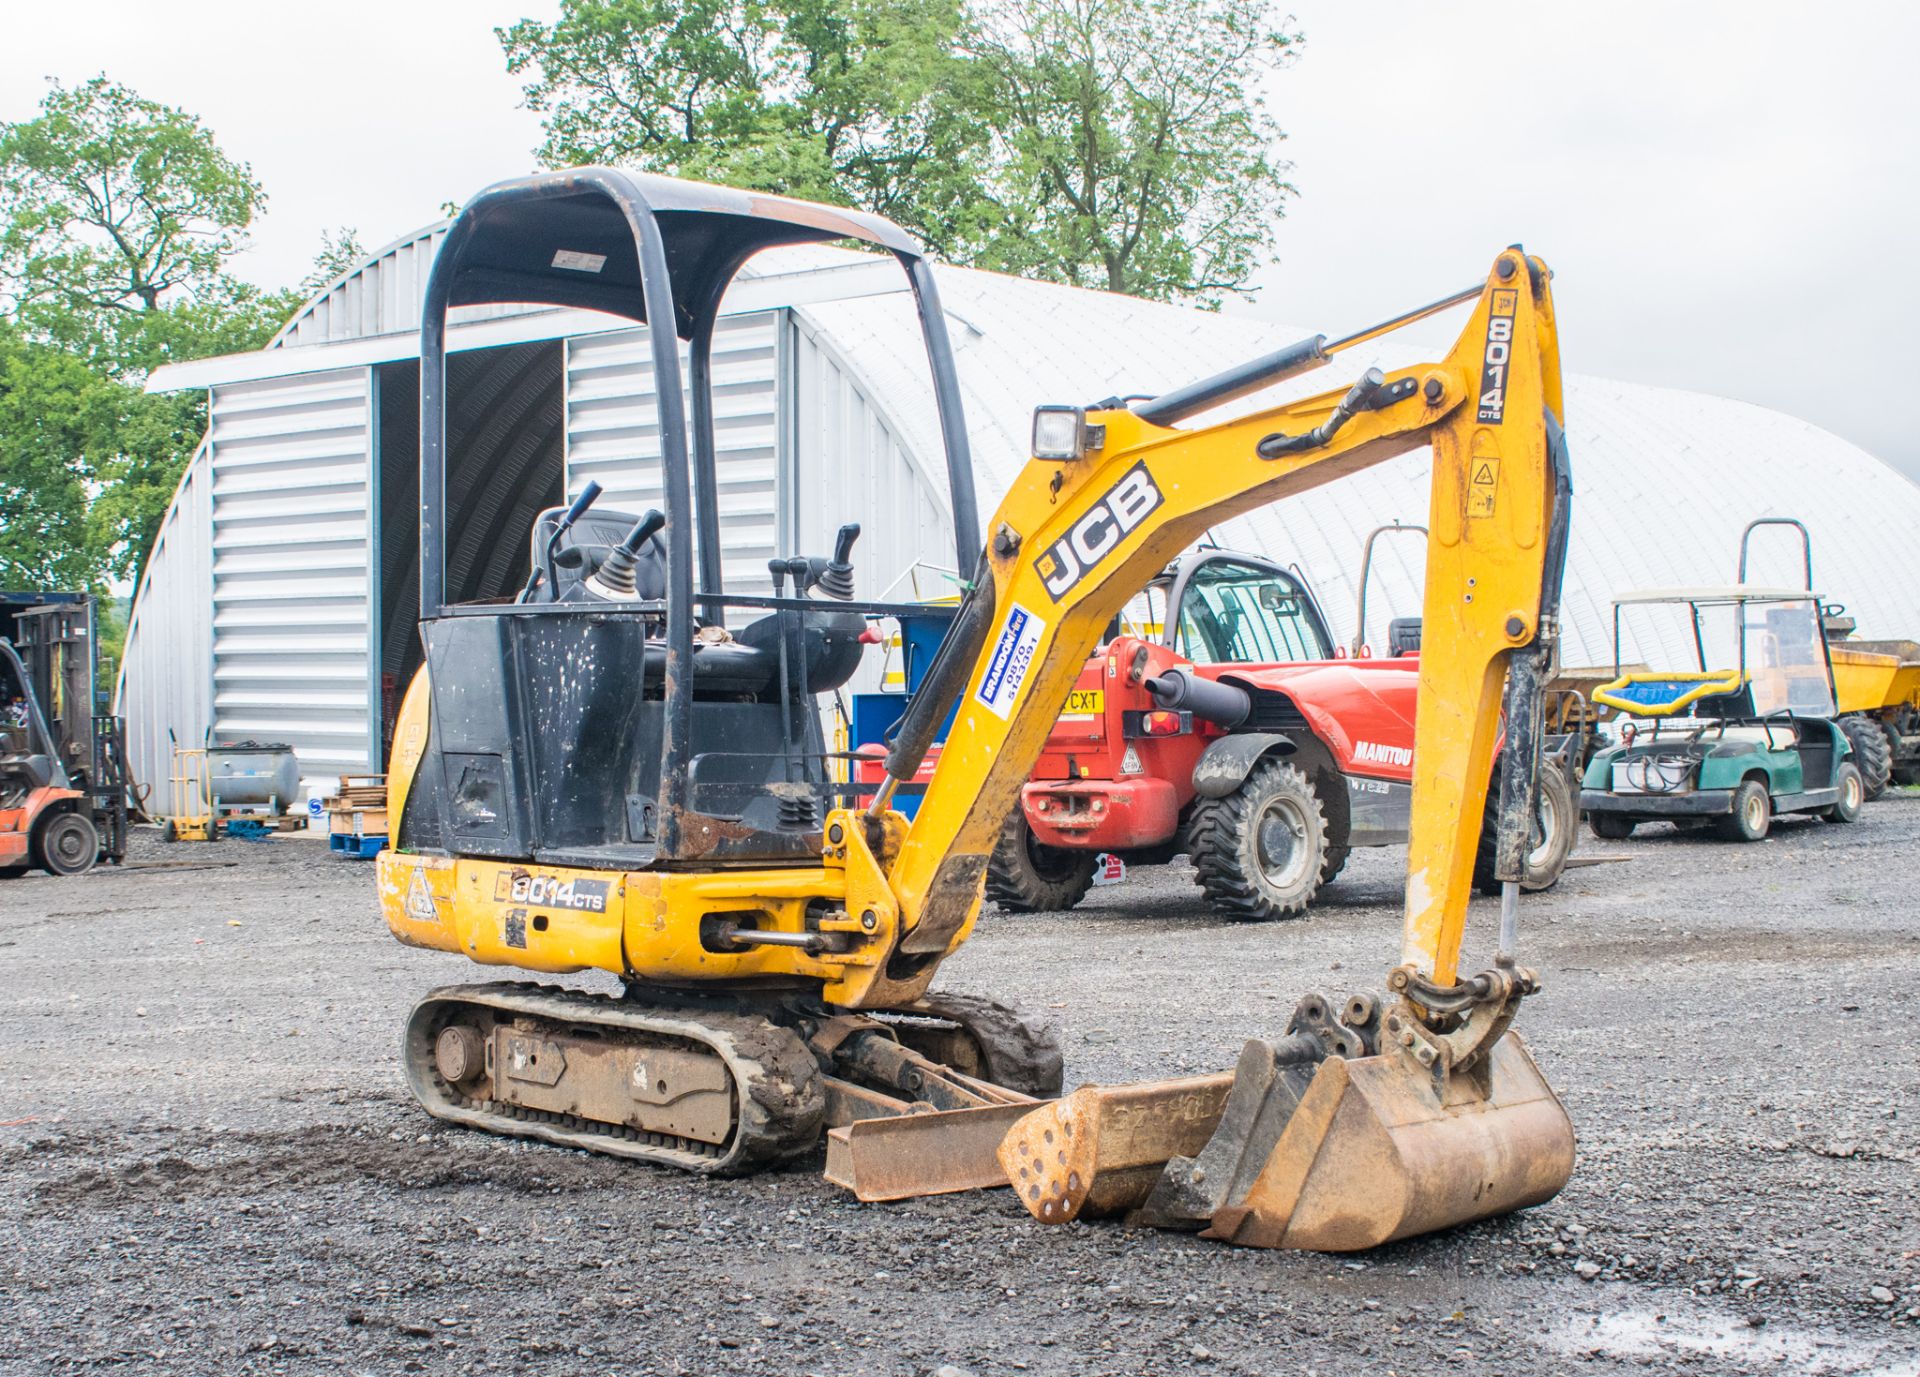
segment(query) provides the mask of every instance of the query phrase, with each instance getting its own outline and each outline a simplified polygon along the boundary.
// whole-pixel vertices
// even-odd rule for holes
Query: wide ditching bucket
[[[1126,1087],[1090,1087],[1036,1110],[1010,1131],[999,1156],[1029,1212],[1046,1223],[1062,1223],[1081,1214],[1131,1212],[1135,1223],[1190,1230],[1238,1245],[1352,1252],[1545,1202],[1564,1186],[1573,1170],[1574,1138],[1569,1118],[1518,1036],[1509,1032],[1488,1048],[1474,1071],[1441,1076],[1403,1050],[1353,1057],[1308,1052],[1302,1038],[1248,1043],[1224,1098],[1203,1078]],[[1218,1115],[1207,1137],[1192,1115],[1202,1098]],[[1163,1146],[1164,1167],[1149,1170],[1153,1146]]]
[[[1324,1061],[1243,1199],[1223,1201],[1203,1235],[1249,1246],[1352,1252],[1542,1203],[1556,1195],[1571,1176],[1575,1143],[1570,1120],[1519,1037],[1510,1032],[1490,1050],[1484,1075],[1452,1076],[1443,1092],[1433,1075],[1411,1058],[1395,1052],[1352,1060],[1333,1058]]]

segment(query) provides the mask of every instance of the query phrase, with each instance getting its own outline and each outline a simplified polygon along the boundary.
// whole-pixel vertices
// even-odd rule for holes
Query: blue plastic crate
[[[384,834],[359,835],[334,833],[329,835],[329,844],[332,851],[353,859],[371,859],[388,845],[388,837]]]

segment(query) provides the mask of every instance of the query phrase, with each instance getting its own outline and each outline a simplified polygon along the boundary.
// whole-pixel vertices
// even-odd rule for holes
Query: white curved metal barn
[[[316,790],[341,773],[377,769],[396,697],[413,660],[417,346],[420,300],[443,223],[381,249],[314,297],[265,350],[161,369],[152,387],[211,389],[210,430],[181,483],[134,604],[119,692],[137,778],[164,781],[169,738],[290,741]],[[768,557],[826,549],[842,520],[863,522],[857,565],[864,594],[906,597],[944,591],[952,557],[936,420],[902,276],[889,261],[813,246],[765,254],[730,294],[715,345],[725,578],[730,589],[765,592]],[[1920,633],[1920,488],[1862,450],[1795,418],[1717,397],[1574,375],[1565,389],[1576,495],[1565,599],[1565,664],[1609,662],[1612,594],[1636,587],[1730,582],[1740,530],[1755,516],[1798,516],[1812,528],[1820,591],[1850,607],[1864,637]],[[532,510],[598,478],[607,504],[630,510],[657,502],[657,454],[644,333],[625,321],[578,311],[488,307],[454,314],[455,561],[471,597],[524,578],[523,532]],[[1026,460],[1031,406],[1162,391],[1311,333],[1253,320],[954,268],[940,272],[986,510]],[[1427,461],[1423,451],[1219,527],[1216,543],[1260,551],[1306,570],[1342,640],[1350,635],[1361,541],[1374,525],[1425,521]],[[1409,612],[1418,606],[1420,553],[1415,541],[1383,542],[1368,607]],[[1798,544],[1773,531],[1756,538],[1755,580],[1798,582]],[[1373,359],[1345,356],[1295,388],[1336,387]],[[1677,644],[1638,646],[1639,659],[1686,652]]]

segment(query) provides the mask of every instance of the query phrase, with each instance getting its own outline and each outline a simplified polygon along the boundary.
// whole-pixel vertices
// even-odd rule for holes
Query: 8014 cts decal
[[[1083,579],[1088,572],[1165,501],[1144,462],[1138,462],[1123,475],[1068,531],[1035,561],[1035,568],[1053,600],[1057,602]]]
[[[553,876],[509,872],[497,875],[494,902],[599,913],[606,911],[609,881],[581,878],[563,879]]]
[[[1517,289],[1495,289],[1492,295],[1483,360],[1483,372],[1476,420],[1497,425],[1503,422],[1518,295]]]

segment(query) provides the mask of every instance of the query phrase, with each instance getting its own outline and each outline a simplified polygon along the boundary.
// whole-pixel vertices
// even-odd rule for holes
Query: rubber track
[[[954,993],[930,993],[908,1008],[888,1012],[928,1015],[958,1024],[970,1034],[986,1053],[986,1078],[1003,1087],[1041,1099],[1057,1098],[1064,1085],[1064,1053],[1058,1021],[1034,1012],[1022,1010],[982,996]]]
[[[1238,858],[1238,841],[1247,826],[1248,799],[1255,781],[1268,772],[1285,771],[1294,775],[1320,817],[1323,839],[1326,827],[1324,809],[1305,774],[1293,766],[1270,759],[1259,763],[1235,792],[1219,799],[1196,799],[1189,831],[1190,857],[1207,898],[1228,916],[1245,921],[1267,921],[1277,918],[1295,918],[1305,911],[1319,885],[1297,909],[1282,913],[1273,912],[1255,884],[1241,868]]]
[[[728,1010],[704,1003],[666,1004],[594,995],[534,983],[496,982],[434,989],[416,1005],[403,1038],[403,1060],[411,1089],[427,1112],[439,1118],[509,1136],[531,1138],[598,1153],[708,1174],[737,1175],[764,1169],[809,1152],[819,1144],[824,1124],[824,1092],[815,1058],[799,1035],[759,1014]],[[460,1096],[438,1073],[433,1060],[429,1009],[460,1003],[557,1024],[556,1032],[585,1025],[624,1032],[636,1032],[713,1049],[734,1078],[736,1113],[732,1142],[721,1146],[664,1134],[651,1134],[569,1115],[549,1113]]]

